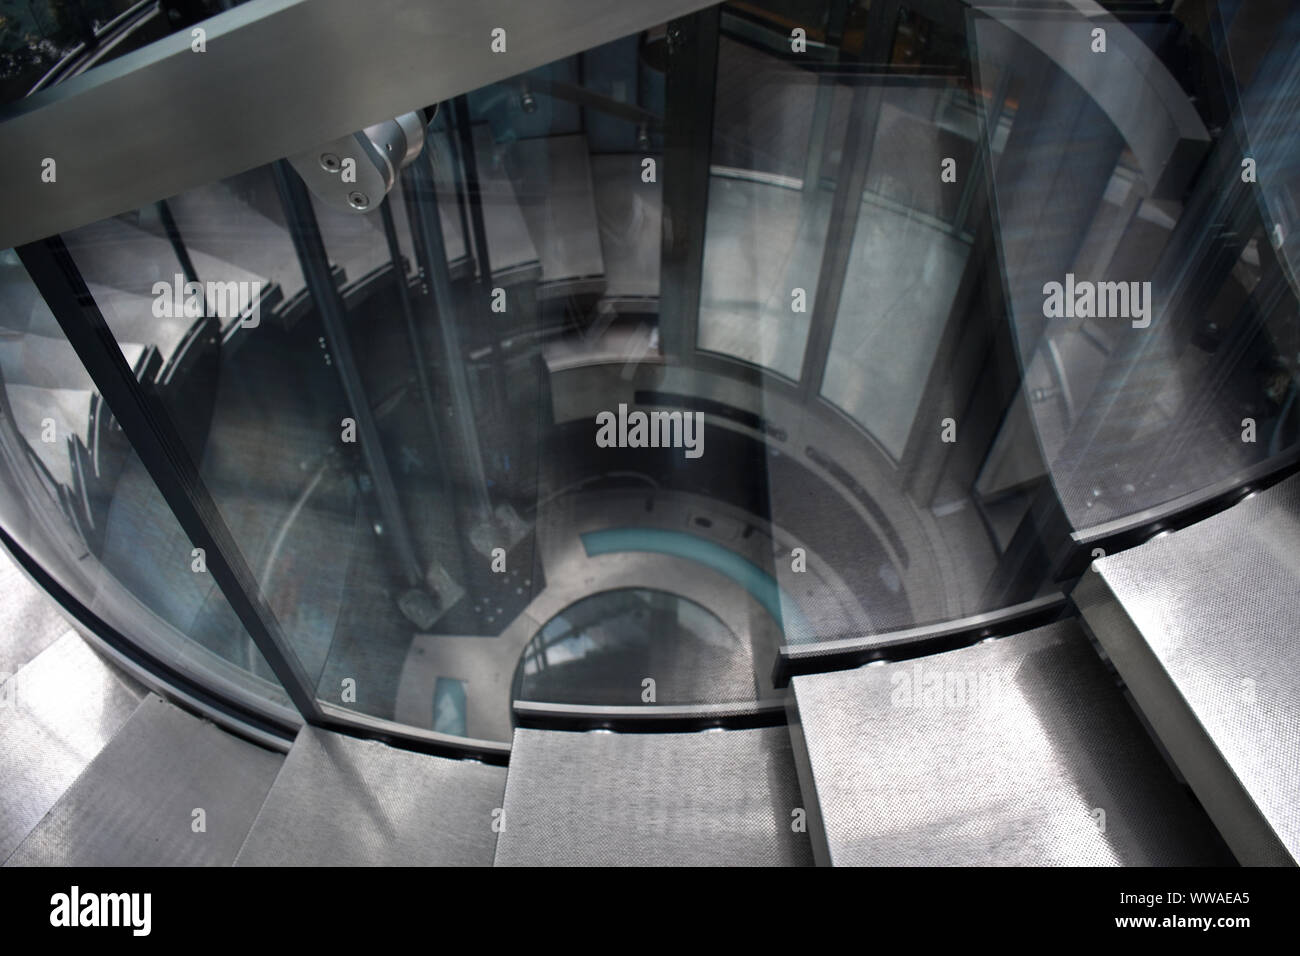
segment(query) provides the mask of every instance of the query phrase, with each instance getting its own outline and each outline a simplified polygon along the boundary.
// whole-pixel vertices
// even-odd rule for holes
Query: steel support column
[[[343,300],[331,276],[328,258],[306,187],[286,160],[274,164],[274,178],[282,201],[294,244],[350,409],[355,418],[358,437],[366,464],[373,481],[386,537],[392,544],[408,587],[423,588],[423,576],[373,415],[372,410],[347,333]]]

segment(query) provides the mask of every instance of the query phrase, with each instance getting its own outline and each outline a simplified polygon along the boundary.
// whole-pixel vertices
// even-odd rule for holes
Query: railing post
[[[207,568],[223,595],[306,722],[319,725],[324,719],[311,682],[270,608],[185,445],[159,401],[139,385],[61,238],[57,236],[18,248],[19,258],[141,461],[193,546],[204,549]]]

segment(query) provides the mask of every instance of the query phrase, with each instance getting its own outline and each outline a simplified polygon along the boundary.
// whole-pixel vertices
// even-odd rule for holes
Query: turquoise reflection
[[[801,643],[814,640],[811,626],[792,597],[781,588],[774,578],[743,557],[715,543],[686,532],[649,528],[613,528],[580,534],[587,556],[629,552],[656,553],[694,561],[724,575],[743,588],[765,609],[781,628],[789,643]]]

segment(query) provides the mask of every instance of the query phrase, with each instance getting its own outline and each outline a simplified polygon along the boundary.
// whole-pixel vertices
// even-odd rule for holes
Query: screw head
[[[328,172],[335,173],[339,171],[341,167],[341,161],[337,155],[329,152],[320,155],[319,161],[322,168]]]
[[[354,191],[349,194],[348,199],[350,205],[359,210],[363,210],[369,207],[370,201],[367,195],[359,191]]]

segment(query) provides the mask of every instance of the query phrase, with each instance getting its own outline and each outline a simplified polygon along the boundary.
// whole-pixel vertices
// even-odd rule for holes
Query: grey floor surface
[[[813,857],[806,833],[795,832],[795,813],[802,808],[786,727],[676,734],[565,733],[519,729],[515,735],[505,801],[505,829],[497,845],[496,865],[537,866],[576,865],[652,866],[810,865]]]
[[[0,721],[0,861],[5,859],[43,818],[136,709],[143,692],[102,660],[75,632],[68,631],[0,687],[4,707]]]
[[[796,677],[793,682],[799,717],[801,781],[821,820],[813,830],[821,861],[837,865],[907,866],[996,865],[1154,866],[1229,865],[1233,862],[1209,821],[1163,761],[1075,620],[1071,620],[963,649],[887,665]]]
[[[0,547],[0,674],[13,674],[70,629],[70,625],[51,598],[32,583],[4,549]]]
[[[391,748],[379,743],[306,728],[298,736],[236,860],[236,865],[359,866],[390,865],[402,866],[491,865],[496,841],[493,811],[500,807],[505,785],[506,768],[462,760],[452,760]]]
[[[222,866],[231,864],[284,758],[234,736],[150,694],[13,854],[7,866]]]

